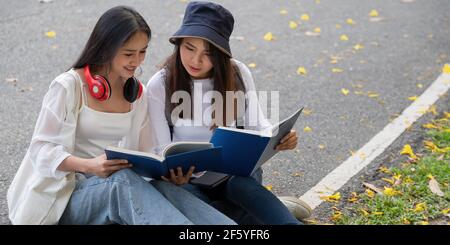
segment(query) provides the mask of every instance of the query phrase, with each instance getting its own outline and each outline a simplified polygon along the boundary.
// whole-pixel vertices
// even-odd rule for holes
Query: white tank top
[[[134,112],[134,106],[129,113],[110,113],[97,111],[88,107],[85,93],[84,84],[77,72],[77,74],[81,85],[82,101],[82,105],[79,113],[75,136],[75,142],[74,155],[83,158],[94,158],[104,153],[104,149],[108,146],[118,146],[119,142],[126,136],[131,129],[132,119]]]

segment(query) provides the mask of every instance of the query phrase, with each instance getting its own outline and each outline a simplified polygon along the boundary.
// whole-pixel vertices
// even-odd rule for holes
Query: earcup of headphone
[[[94,75],[93,77],[94,83],[93,81],[94,86],[90,90],[92,96],[97,99],[101,101],[104,101],[110,98],[111,94],[111,88],[109,83],[107,79],[102,76],[98,75]],[[99,90],[96,94],[96,87],[100,88],[99,89]]]
[[[92,76],[88,65],[87,64],[84,68],[84,73],[85,77],[91,96],[98,100],[103,101],[109,99],[111,95],[111,88],[109,83],[107,79],[102,76],[98,75],[96,75]]]
[[[123,93],[124,97],[128,102],[132,103],[137,99],[141,97],[142,93],[143,87],[140,81],[134,77],[130,77],[125,83]]]

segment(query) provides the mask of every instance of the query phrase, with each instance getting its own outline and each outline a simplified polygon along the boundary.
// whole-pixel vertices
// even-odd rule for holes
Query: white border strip
[[[443,95],[447,92],[450,87],[450,74],[442,74],[424,93],[407,108],[403,112],[402,114],[389,124],[380,132],[376,135],[365,145],[325,177],[315,186],[299,198],[307,203],[314,209],[322,203],[320,196],[330,195],[341,188],[347,181],[368,165],[379,155],[398,137],[419,118]]]

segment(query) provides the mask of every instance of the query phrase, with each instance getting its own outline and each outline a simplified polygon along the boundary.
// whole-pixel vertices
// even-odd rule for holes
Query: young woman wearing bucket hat
[[[252,76],[248,68],[242,63],[232,58],[232,54],[229,44],[229,38],[233,30],[234,19],[231,13],[220,5],[209,2],[190,2],[187,6],[182,25],[178,31],[168,40],[175,45],[174,52],[165,62],[162,69],[153,76],[148,83],[146,93],[149,104],[149,113],[152,121],[150,129],[156,145],[155,152],[159,154],[168,143],[179,141],[209,141],[215,126],[220,125],[237,125],[240,117],[235,103],[233,115],[227,115],[226,110],[227,99],[225,95],[227,91],[242,92],[256,91]],[[187,183],[190,175],[183,175],[180,169],[177,174],[173,174],[169,180],[187,189],[229,216],[240,224],[302,224],[299,220],[310,216],[311,211],[308,205],[295,197],[278,198],[265,188],[262,184],[262,170],[258,169],[252,177],[233,176],[222,185],[211,190],[192,185]],[[180,91],[186,92],[193,98],[200,96],[203,102],[208,101],[212,102],[212,98],[207,95],[211,90],[223,94],[223,117],[214,115],[206,109],[213,103],[204,103],[198,108],[191,106],[194,115],[199,110],[204,111],[201,125],[195,125],[193,116],[183,114],[175,123],[170,115],[172,111],[179,103],[171,103],[171,96]],[[297,133],[291,130],[277,147],[278,151],[293,149],[297,146]],[[264,130],[272,125],[263,117],[259,117],[255,125],[244,122],[245,129]],[[246,105],[243,110],[247,117],[249,112]],[[200,87],[200,94],[193,88]],[[262,112],[258,105],[257,112]]]

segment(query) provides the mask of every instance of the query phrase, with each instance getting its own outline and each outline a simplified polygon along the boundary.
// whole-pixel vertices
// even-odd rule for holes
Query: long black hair
[[[72,67],[78,69],[88,65],[93,69],[97,69],[105,65],[110,64],[120,48],[137,32],[142,32],[148,35],[149,41],[151,37],[151,30],[150,28],[142,16],[132,8],[127,6],[117,6],[106,11],[100,18],[96,24],[81,54]]]
[[[222,95],[223,101],[223,122],[216,122],[220,125],[230,125],[233,121],[237,119],[237,106],[234,102],[235,109],[235,113],[234,118],[226,118],[226,111],[227,100],[226,91],[241,91],[245,93],[245,89],[242,81],[237,81],[240,77],[240,73],[239,69],[229,56],[207,41],[204,41],[209,50],[212,67],[209,76],[213,81],[213,90],[218,92]],[[168,112],[171,112],[178,105],[182,103],[171,103],[171,96],[177,91],[187,91],[192,98],[192,92],[193,84],[192,79],[182,64],[181,60],[180,47],[183,39],[179,38],[175,42],[174,50],[171,56],[168,57],[162,66],[167,72],[165,83],[166,83],[166,105],[168,105]],[[193,104],[191,104],[191,108],[193,109]],[[184,114],[180,117],[184,118]],[[193,117],[193,112],[190,116]]]

